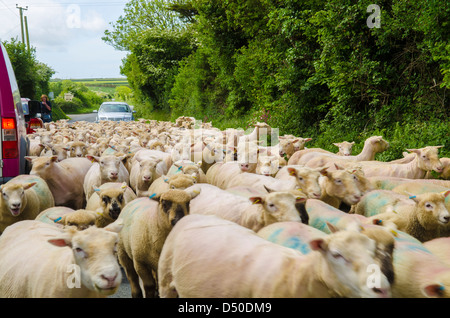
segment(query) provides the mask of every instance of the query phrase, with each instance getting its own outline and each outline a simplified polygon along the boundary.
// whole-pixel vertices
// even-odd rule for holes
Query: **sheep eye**
[[[341,184],[342,182],[342,180],[340,179],[336,179],[335,182],[337,184]]]
[[[426,202],[425,207],[429,209],[433,208],[432,204],[428,203],[427,204]]]
[[[303,181],[303,178],[301,177],[298,178],[299,181]]]

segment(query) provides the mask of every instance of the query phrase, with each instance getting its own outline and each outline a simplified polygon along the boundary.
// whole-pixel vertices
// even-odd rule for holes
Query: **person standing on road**
[[[47,95],[42,95],[41,98],[41,106],[42,116],[43,122],[51,122],[52,120],[52,108],[51,103],[48,98]]]

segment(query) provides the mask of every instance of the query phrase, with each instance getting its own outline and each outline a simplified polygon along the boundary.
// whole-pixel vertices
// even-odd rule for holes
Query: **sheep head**
[[[190,201],[198,195],[200,191],[196,189],[192,189],[191,191],[187,191],[175,189],[171,189],[158,195],[152,195],[150,198],[159,202],[159,206],[158,208],[160,213],[168,223],[172,227],[184,216],[189,214],[189,207]]]
[[[25,192],[28,188],[29,189],[37,183],[33,182],[31,183],[8,183],[0,186],[1,194],[1,199],[2,205],[6,207],[12,215],[16,217],[20,215],[25,208],[27,203]]]

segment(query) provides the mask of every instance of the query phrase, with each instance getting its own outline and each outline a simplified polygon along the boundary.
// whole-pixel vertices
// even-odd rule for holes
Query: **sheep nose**
[[[444,216],[443,218],[445,223],[448,223],[450,219],[450,216]]]
[[[103,279],[107,281],[108,283],[108,288],[114,286],[115,281],[117,277],[117,273],[113,276],[106,276],[102,274],[101,277]]]
[[[379,294],[380,297],[388,297],[389,294],[387,289],[379,288],[374,287],[374,288],[371,289],[377,294]]]
[[[82,154],[78,154],[75,156],[79,157],[82,157]]]
[[[22,203],[12,203],[11,206],[11,208],[15,209],[16,208],[20,208],[21,204]]]
[[[111,177],[117,177],[118,176],[118,172],[112,172],[110,173]]]

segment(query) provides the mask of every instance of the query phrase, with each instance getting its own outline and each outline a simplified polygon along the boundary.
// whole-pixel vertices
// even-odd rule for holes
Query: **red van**
[[[20,94],[13,69],[3,43],[0,42],[0,116],[1,127],[0,146],[0,184],[5,183],[19,174],[26,174],[28,169],[26,161],[24,157],[29,153],[29,140],[26,134],[26,127]]]

